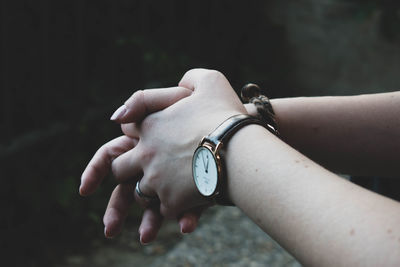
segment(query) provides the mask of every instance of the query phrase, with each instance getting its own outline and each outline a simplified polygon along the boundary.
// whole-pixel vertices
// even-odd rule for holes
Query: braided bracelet
[[[255,84],[249,83],[242,87],[241,92],[241,98],[244,103],[253,103],[257,110],[257,117],[273,127],[276,131],[277,135],[279,136],[277,125],[275,118],[275,114],[273,110],[272,106],[267,96],[261,94],[261,90],[259,86]]]

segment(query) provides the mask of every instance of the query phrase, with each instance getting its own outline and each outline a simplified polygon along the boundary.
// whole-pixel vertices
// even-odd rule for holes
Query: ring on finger
[[[140,181],[141,180],[137,181],[135,189],[136,192],[139,197],[147,201],[154,201],[159,200],[158,196],[150,196],[146,194],[143,193],[140,189]]]

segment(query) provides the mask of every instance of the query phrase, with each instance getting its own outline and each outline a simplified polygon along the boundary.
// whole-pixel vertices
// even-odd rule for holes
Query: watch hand
[[[204,153],[201,153],[204,167],[206,170],[206,165],[204,157]]]
[[[209,158],[207,154],[206,159],[207,157],[206,169],[206,173],[208,173],[208,172]]]

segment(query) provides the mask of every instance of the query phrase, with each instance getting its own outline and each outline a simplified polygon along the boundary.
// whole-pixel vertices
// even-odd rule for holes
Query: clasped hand
[[[211,204],[198,193],[193,180],[191,170],[191,160],[196,147],[203,136],[207,135],[223,121],[232,115],[248,113],[227,80],[222,74],[216,71],[201,69],[195,69],[187,72],[176,87],[138,91],[133,94],[114,114],[112,119],[121,124],[123,135],[103,145],[96,153],[81,176],[80,194],[84,196],[92,194],[100,184],[104,177],[111,171],[118,183],[112,194],[104,216],[105,232],[106,237],[113,237],[121,231],[123,223],[130,207],[135,200],[145,209],[139,231],[142,243],[148,243],[154,239],[161,225],[163,217],[178,219],[182,233],[194,231],[201,211]],[[140,179],[140,188],[143,193],[149,196],[155,196],[159,197],[159,202],[150,202],[138,196],[133,187]]]

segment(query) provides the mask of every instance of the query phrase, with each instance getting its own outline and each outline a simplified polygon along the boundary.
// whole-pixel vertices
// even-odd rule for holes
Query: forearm
[[[345,174],[362,175],[398,176],[399,171],[398,164],[398,153],[400,149],[400,92],[392,93],[338,97],[311,97],[276,99],[271,101],[276,114],[279,129],[284,141],[309,157],[331,170]]]
[[[339,266],[364,266],[368,265],[383,266],[399,264],[400,258],[399,244],[400,240],[400,209],[398,203],[361,188],[327,171],[285,144],[258,126],[250,126],[242,129],[229,142],[227,154],[228,190],[233,202],[258,224],[264,230],[274,238],[304,264],[322,266],[332,265]]]

